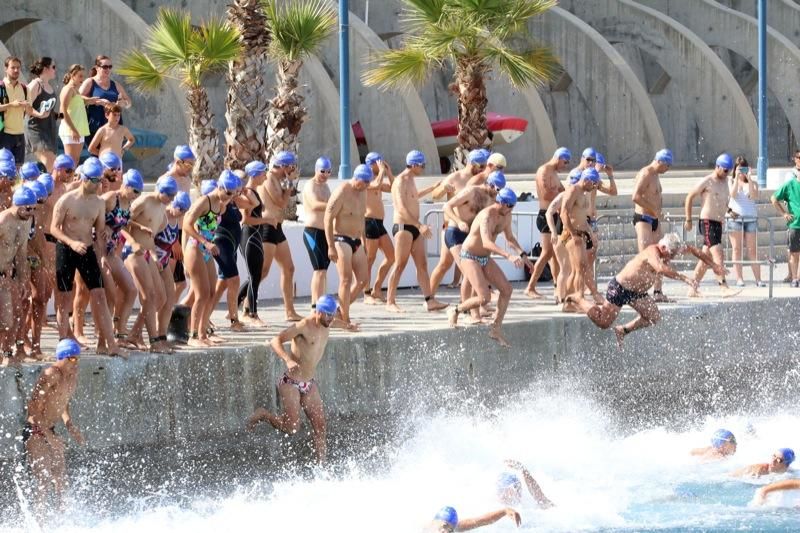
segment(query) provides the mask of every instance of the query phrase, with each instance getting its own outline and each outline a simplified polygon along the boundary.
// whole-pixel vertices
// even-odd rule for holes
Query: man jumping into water
[[[618,274],[609,282],[605,300],[602,304],[593,304],[585,300],[581,291],[568,295],[567,300],[575,303],[599,328],[606,329],[611,326],[624,306],[629,305],[639,313],[638,317],[624,325],[614,327],[618,344],[621,348],[624,337],[634,331],[656,324],[661,318],[655,301],[647,292],[654,284],[659,275],[686,282],[691,288],[696,288],[696,281],[676,271],[669,265],[669,261],[679,254],[691,254],[710,267],[719,276],[724,276],[727,271],[724,267],[714,262],[711,256],[693,246],[682,243],[678,235],[673,233],[667,235],[656,244],[650,245],[628,262]]]

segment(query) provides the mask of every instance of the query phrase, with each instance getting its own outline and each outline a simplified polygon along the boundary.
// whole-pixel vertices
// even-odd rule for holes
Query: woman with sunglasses
[[[105,55],[98,55],[95,60],[94,65],[91,69],[89,78],[80,85],[80,94],[95,99],[87,109],[89,132],[86,136],[85,141],[87,148],[100,127],[106,124],[105,105],[115,103],[124,109],[130,109],[132,101],[122,85],[111,79],[111,73],[113,66],[111,59]],[[119,125],[124,124],[120,118]]]
[[[240,184],[240,179],[229,171],[225,171],[220,175],[217,188],[208,194],[195,200],[183,220],[183,231],[188,237],[185,252],[185,266],[192,282],[191,289],[193,297],[190,325],[190,338],[188,342],[189,346],[210,346],[215,344],[209,336],[209,322],[214,303],[213,299],[216,283],[216,273],[215,262],[211,259],[221,252],[214,241],[215,232],[220,222],[221,214],[232,199]]]
[[[86,109],[86,105],[101,102],[98,98],[81,94],[79,88],[84,80],[84,67],[79,64],[72,64],[63,78],[63,87],[59,95],[61,122],[59,126],[58,134],[64,147],[64,151],[75,162],[79,161],[85,137],[90,133]]]
[[[56,75],[56,65],[51,57],[41,57],[31,66],[30,71],[34,78],[28,85],[28,99],[31,104],[31,109],[27,122],[27,132],[26,139],[30,149],[48,172],[52,171],[57,149],[57,121],[58,113],[55,108],[56,98],[56,93],[51,83]]]
[[[744,286],[742,267],[743,245],[746,249],[748,261],[753,261],[757,259],[757,248],[758,216],[756,203],[759,196],[759,189],[755,180],[750,177],[750,170],[749,163],[740,155],[736,160],[730,185],[730,198],[728,206],[728,213],[729,217],[726,222],[726,228],[732,248],[733,269],[737,280],[736,284],[739,288]],[[760,265],[753,263],[751,267],[757,287],[762,287]]]

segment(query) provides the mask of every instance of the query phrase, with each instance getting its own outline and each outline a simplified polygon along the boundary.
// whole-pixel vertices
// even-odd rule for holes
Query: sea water
[[[767,482],[794,476],[794,472],[755,480],[730,478],[731,470],[756,462],[766,462],[778,447],[791,447],[800,452],[800,417],[791,412],[716,415],[696,420],[677,418],[668,424],[636,429],[620,425],[621,418],[581,393],[539,392],[533,388],[505,398],[492,408],[467,403],[434,413],[409,413],[405,419],[394,421],[396,432],[369,432],[374,420],[352,422],[353,434],[382,435],[370,444],[360,437],[345,450],[334,450],[336,463],[327,468],[307,467],[310,454],[292,454],[292,448],[305,447],[306,434],[289,440],[274,465],[265,467],[257,452],[258,433],[242,443],[241,453],[224,455],[213,452],[184,461],[167,461],[175,471],[146,480],[135,465],[145,465],[154,451],[121,452],[93,458],[100,463],[127,460],[126,476],[111,476],[92,464],[70,465],[72,484],[66,512],[41,525],[33,517],[25,492],[17,490],[17,503],[3,511],[2,531],[115,532],[166,532],[285,531],[412,532],[421,530],[441,506],[454,506],[461,517],[472,517],[504,507],[493,492],[498,474],[510,470],[503,461],[513,458],[526,466],[556,507],[540,510],[527,492],[516,509],[522,515],[521,531],[800,531],[800,495],[790,493],[773,497],[762,507],[752,502],[756,488]],[[689,455],[690,448],[708,445],[710,435],[721,426],[734,431],[740,445],[734,458],[704,464]],[[485,531],[517,531],[511,520],[505,518]]]

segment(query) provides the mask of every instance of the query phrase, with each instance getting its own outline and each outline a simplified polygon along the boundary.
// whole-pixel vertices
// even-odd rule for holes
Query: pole
[[[758,178],[758,183],[761,188],[766,188],[767,184],[768,152],[767,125],[768,117],[767,100],[767,0],[758,0],[758,105],[759,153],[757,166]]]
[[[340,156],[339,179],[349,179],[351,174],[350,163],[350,117],[349,106],[350,88],[349,79],[350,75],[349,52],[349,0],[339,0],[339,67],[340,119]]]

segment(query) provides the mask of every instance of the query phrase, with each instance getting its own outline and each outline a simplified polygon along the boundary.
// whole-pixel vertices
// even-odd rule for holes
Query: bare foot
[[[161,353],[170,354],[174,353],[174,349],[168,342],[164,341],[156,341],[150,345],[149,351],[152,353]]]
[[[737,295],[741,293],[743,289],[734,289],[728,286],[724,286],[721,290],[720,294],[722,298],[729,298]]]
[[[90,343],[88,339],[83,335],[75,335],[74,340],[80,344],[82,348],[86,348],[88,347]]]
[[[406,312],[395,303],[387,303],[386,305],[386,309],[391,312],[398,313],[404,313]]]
[[[210,345],[219,345],[224,343],[225,339],[217,335],[213,334],[211,334],[205,339],[203,339],[210,342],[209,346]]]
[[[449,326],[454,328],[458,328],[458,311],[456,306],[447,310],[448,320]]]
[[[433,312],[442,310],[446,308],[449,304],[437,301],[433,298],[425,302],[425,306],[428,312]]]
[[[509,348],[511,346],[502,333],[500,329],[500,326],[496,324],[491,324],[489,331],[489,337],[499,343],[502,347]]]
[[[562,306],[562,312],[565,313],[577,313],[579,312],[579,308],[573,303],[566,300],[570,297],[568,297],[567,298]]]
[[[455,289],[460,288],[461,283],[460,281],[458,282],[452,282],[446,285],[446,288],[451,289]]]
[[[252,316],[245,314],[239,319],[244,323],[256,327],[266,327],[267,323],[263,321],[257,316]]]
[[[124,349],[119,346],[115,343],[108,347],[108,355],[112,357],[120,357],[125,360],[129,359],[128,358],[128,352]]]
[[[493,316],[494,310],[491,306],[481,306],[479,309],[479,316],[482,318],[490,318]]]
[[[671,300],[662,292],[654,292],[653,296],[653,300],[658,303],[669,303]]]
[[[193,347],[205,347],[209,345],[206,343],[205,339],[194,338],[190,338],[187,342],[187,345]]]
[[[365,295],[364,302],[367,305],[379,305],[385,302],[384,301],[384,300],[371,294],[369,295]]]
[[[257,425],[261,422],[267,422],[270,414],[267,410],[262,407],[258,407],[250,417],[246,421],[246,427],[245,425],[247,431],[253,431]]]
[[[286,321],[291,322],[297,322],[302,321],[303,317],[299,315],[296,311],[292,310],[293,311],[288,311],[286,314]]]
[[[687,297],[692,298],[698,298],[702,297],[700,292],[696,289],[692,288],[690,288],[687,294]]]
[[[27,354],[24,348],[24,344],[17,344],[15,350],[13,358],[18,360],[20,361],[24,360],[27,356]]]
[[[623,341],[626,334],[625,333],[623,329],[623,326],[615,326],[614,328],[614,332],[615,334],[618,347],[619,350],[622,350],[623,346]]]
[[[470,325],[482,325],[487,323],[481,317],[479,313],[471,313],[468,319],[467,323]]]
[[[237,332],[242,332],[247,330],[247,329],[243,323],[237,319],[231,322],[230,330]]]
[[[543,295],[538,292],[534,289],[526,289],[523,293],[523,294],[532,299],[542,299]]]

